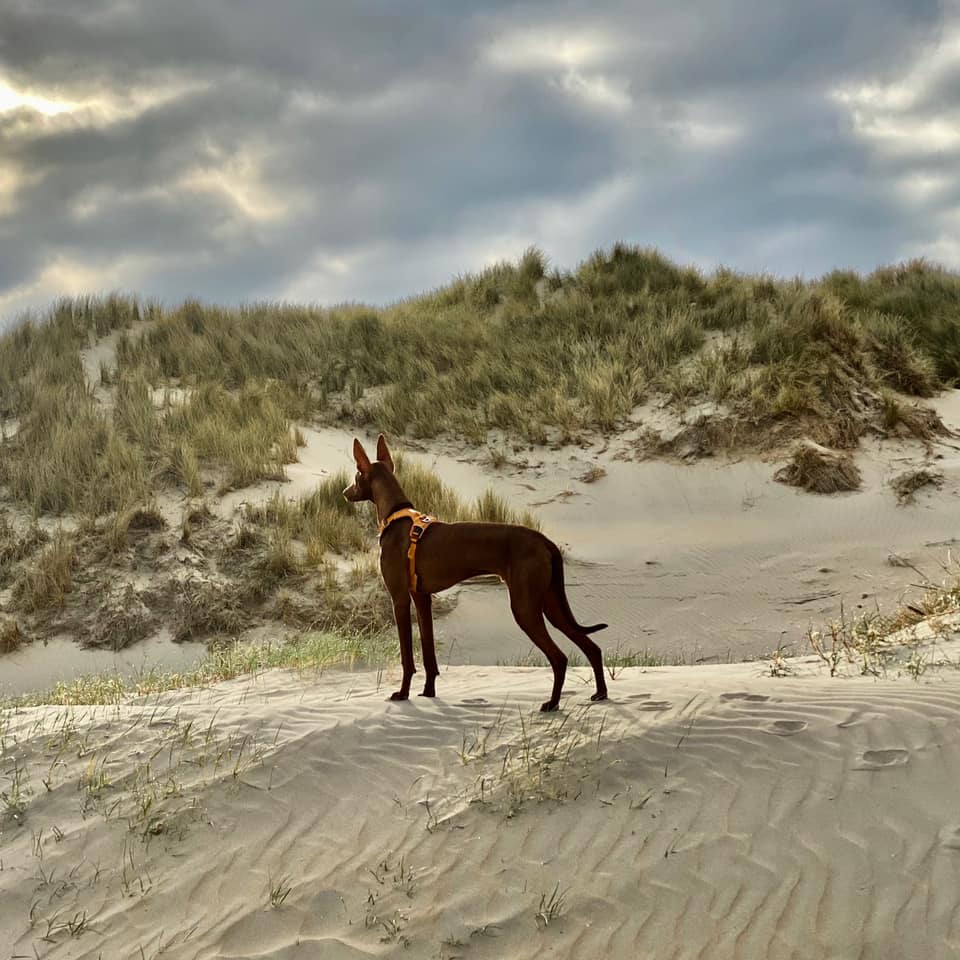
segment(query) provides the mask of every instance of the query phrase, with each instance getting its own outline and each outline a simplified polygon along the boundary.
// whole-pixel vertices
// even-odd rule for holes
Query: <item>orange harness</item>
[[[412,521],[410,532],[410,544],[407,554],[409,566],[410,582],[410,592],[418,592],[418,580],[415,568],[415,557],[417,544],[430,524],[434,522],[435,518],[411,508],[402,508],[387,516],[379,525],[379,534],[381,538],[387,527],[395,520],[408,516]]]

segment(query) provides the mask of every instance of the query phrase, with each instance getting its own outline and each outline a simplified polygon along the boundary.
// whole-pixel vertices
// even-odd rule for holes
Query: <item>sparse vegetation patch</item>
[[[945,479],[941,472],[923,468],[919,469],[907,471],[893,478],[890,482],[899,502],[903,504],[908,504],[914,501],[916,492],[926,487],[932,487],[937,488],[941,487]]]
[[[859,489],[861,482],[861,473],[848,454],[830,450],[811,441],[806,441],[797,445],[790,462],[775,473],[774,477],[777,481],[799,487],[809,492],[826,494]]]

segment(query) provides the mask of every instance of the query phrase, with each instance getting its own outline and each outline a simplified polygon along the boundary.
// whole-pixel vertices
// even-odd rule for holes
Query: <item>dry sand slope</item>
[[[960,675],[954,669],[925,682],[763,677],[759,664],[624,671],[611,683],[612,702],[588,707],[589,678],[580,670],[570,676],[561,714],[536,714],[547,680],[543,670],[453,667],[442,674],[439,700],[386,704],[387,680],[369,673],[302,679],[280,672],[120,708],[32,709],[4,718],[6,794],[13,763],[22,771],[23,812],[5,817],[0,845],[0,957],[147,958],[513,958],[946,958],[960,955]]]

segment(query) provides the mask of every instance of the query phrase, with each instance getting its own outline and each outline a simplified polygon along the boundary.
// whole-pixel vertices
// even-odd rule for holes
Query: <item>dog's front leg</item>
[[[435,648],[432,614],[432,599],[430,594],[417,592],[413,596],[419,627],[424,668],[426,675],[425,685],[421,696],[430,697],[435,697],[435,682],[439,672]]]
[[[392,601],[399,639],[402,669],[402,681],[400,690],[393,693],[389,699],[394,700],[408,700],[412,677],[415,671],[413,652],[412,627],[409,594],[404,593],[402,597],[395,596]]]

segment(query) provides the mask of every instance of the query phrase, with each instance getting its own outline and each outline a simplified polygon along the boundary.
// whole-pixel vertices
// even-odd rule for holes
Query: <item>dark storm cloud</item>
[[[858,97],[861,86],[900,84],[955,28],[955,17],[935,2],[747,2],[612,5],[566,4],[439,5],[427,15],[422,4],[210,3],[0,2],[0,314],[43,302],[81,281],[175,299],[195,295],[226,302],[291,295],[313,299],[393,299],[537,243],[563,267],[618,238],[658,246],[676,257],[790,274],[821,272],[836,264],[863,268],[923,249],[953,250],[941,217],[945,200],[956,206],[959,165],[949,137],[935,149],[908,135],[892,150],[886,130],[951,118],[960,65],[947,57],[914,97],[879,103]],[[23,93],[82,105],[52,117],[25,105],[3,111],[3,83]],[[921,174],[935,185],[925,192],[900,189]]]
[[[706,90],[753,89],[762,90],[799,83],[818,85],[832,82],[865,69],[881,75],[896,70],[899,63],[915,55],[915,42],[934,37],[943,19],[939,0],[878,0],[874,2],[837,2],[833,0],[809,0],[803,3],[766,3],[755,0],[727,0],[714,4],[681,4],[668,14],[664,35],[668,41],[656,44],[651,86],[660,94],[673,95]]]
[[[376,90],[404,75],[431,75],[443,64],[457,64],[472,50],[471,19],[440,4],[426,16],[422,4],[406,2],[341,4],[288,0],[269,5],[252,0],[194,3],[187,0],[166,0],[162,3],[55,3],[5,4],[2,47],[5,64],[21,79],[73,85],[103,81],[128,83],[150,77],[158,70],[221,74],[234,70],[269,77],[281,85],[312,84],[350,96]]]

